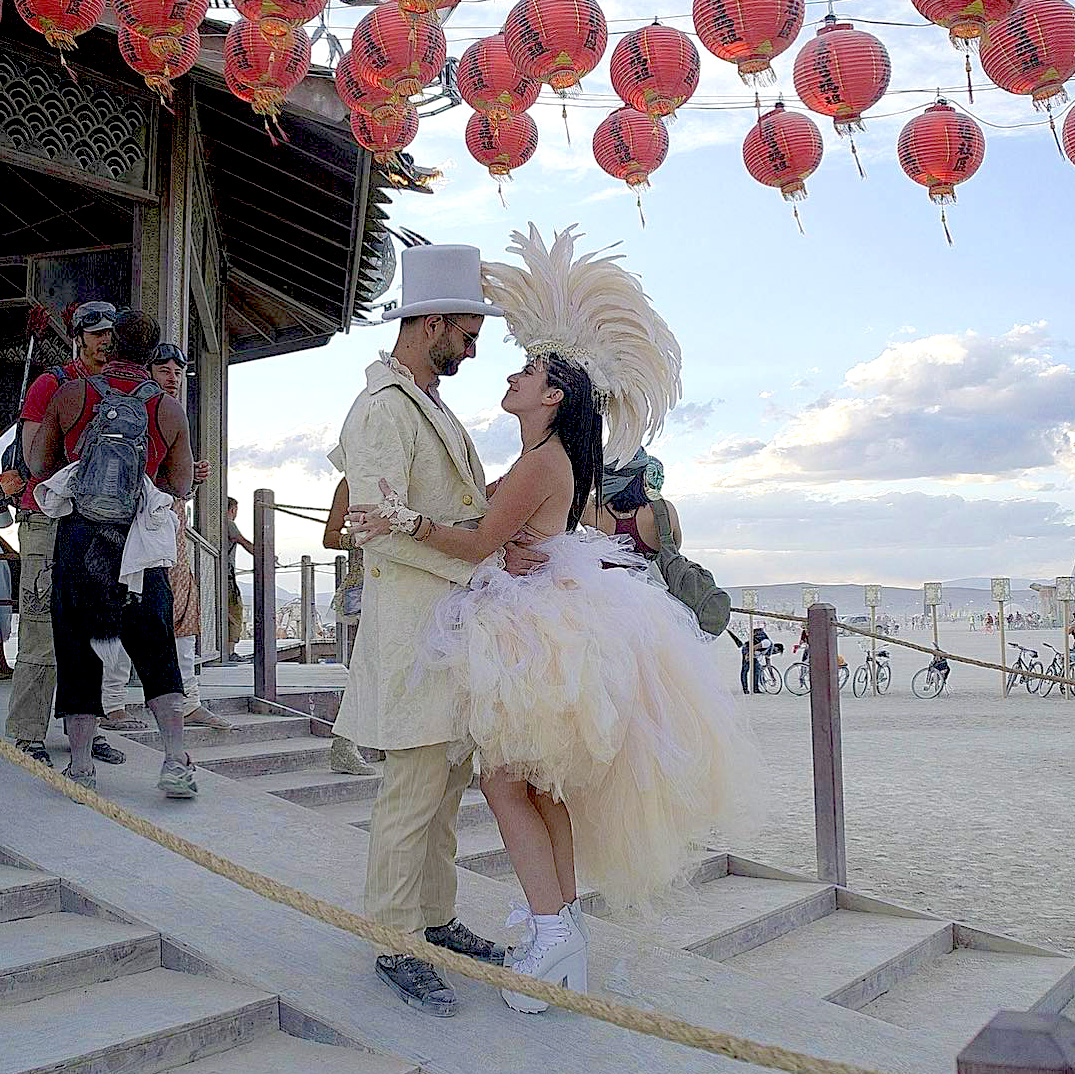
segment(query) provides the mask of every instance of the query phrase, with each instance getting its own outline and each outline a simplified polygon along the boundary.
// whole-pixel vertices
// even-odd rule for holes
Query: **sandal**
[[[148,724],[138,718],[124,714],[117,713],[114,717],[111,714],[98,722],[101,729],[120,732],[148,730]]]
[[[111,745],[103,735],[98,735],[93,738],[91,749],[91,755],[94,759],[110,764],[124,764],[126,759],[125,754]]]

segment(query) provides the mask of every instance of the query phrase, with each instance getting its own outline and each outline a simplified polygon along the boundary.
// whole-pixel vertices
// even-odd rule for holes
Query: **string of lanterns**
[[[608,44],[608,25],[597,0],[517,0],[499,32],[476,40],[464,52],[457,67],[458,92],[473,111],[466,128],[466,148],[500,183],[534,156],[538,129],[529,113],[545,84],[565,102],[602,60]],[[349,50],[335,70],[335,84],[356,141],[382,162],[414,140],[419,122],[413,99],[441,76],[448,48],[439,17],[460,0],[383,0],[356,25]],[[911,0],[926,20],[947,30],[952,44],[963,52],[971,101],[971,54],[977,51],[985,76],[1002,91],[1030,98],[1036,109],[1046,111],[1059,149],[1075,164],[1075,110],[1070,110],[1058,135],[1052,109],[1068,100],[1063,84],[1075,75],[1075,8],[1069,0]],[[668,155],[668,120],[691,99],[699,84],[700,55],[690,35],[656,21],[620,37],[609,62],[612,87],[622,103],[596,127],[592,145],[595,160],[606,173],[640,192]],[[312,44],[302,25],[320,14],[327,0],[234,0],[240,15],[224,41],[224,76],[229,89],[279,132],[278,114],[287,95],[308,73]],[[864,129],[863,115],[885,95],[893,72],[888,52],[879,38],[833,16],[831,12],[793,60],[792,79],[799,99],[808,111],[832,119],[838,135],[846,135],[863,179],[853,134]],[[693,0],[692,19],[697,38],[710,53],[735,66],[743,82],[756,88],[776,81],[772,63],[793,46],[804,26],[806,0]],[[114,0],[121,55],[165,103],[171,98],[171,81],[193,67],[200,49],[198,30],[209,0]],[[949,241],[944,205],[954,202],[956,185],[972,177],[984,160],[985,138],[978,123],[940,98],[904,126],[897,143],[900,166],[938,204]],[[806,196],[805,180],[821,165],[822,135],[811,117],[778,104],[763,115],[756,95],[759,115],[743,142],[743,162],[750,176],[794,202]],[[105,0],[14,0],[19,14],[63,56],[103,16]]]

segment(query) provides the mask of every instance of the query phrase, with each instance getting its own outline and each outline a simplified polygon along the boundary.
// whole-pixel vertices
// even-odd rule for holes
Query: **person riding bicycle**
[[[782,651],[782,646],[778,647],[768,636],[763,627],[756,627],[753,631],[754,665],[753,682],[753,693],[764,693],[760,685],[762,657],[771,654]],[[742,641],[729,630],[727,632],[732,641],[738,646],[742,655],[741,674],[741,686],[744,694],[749,694],[748,675],[750,660],[750,641]]]
[[[944,653],[936,652],[930,666],[942,675],[942,689],[946,685],[950,670],[950,666]]]

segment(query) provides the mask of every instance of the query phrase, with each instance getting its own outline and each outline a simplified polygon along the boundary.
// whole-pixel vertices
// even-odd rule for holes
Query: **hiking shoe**
[[[78,785],[90,790],[96,791],[96,775],[95,770],[91,768],[90,772],[75,775],[70,764],[63,770],[62,775]]]
[[[198,788],[194,778],[195,767],[188,753],[185,763],[176,761],[164,761],[157,787],[169,798],[190,799],[196,797],[198,793]]]
[[[110,764],[123,764],[126,760],[125,754],[111,745],[103,735],[96,735],[93,739],[91,747],[91,755],[94,759]]]
[[[202,705],[184,717],[184,724],[202,726],[217,730],[225,731],[233,729],[232,723],[223,717],[210,711]]]
[[[52,760],[43,742],[39,740],[16,740],[16,748],[27,754],[33,759],[45,765],[50,769],[54,767]]]
[[[406,1004],[436,1017],[449,1017],[455,1014],[455,991],[430,963],[405,955],[379,956],[376,961],[376,973]]]
[[[363,760],[355,745],[347,739],[334,735],[329,757],[331,771],[335,773],[367,776],[377,774],[377,770]]]
[[[429,943],[492,965],[503,966],[506,954],[505,948],[476,935],[455,917],[447,925],[425,929],[425,939]]]

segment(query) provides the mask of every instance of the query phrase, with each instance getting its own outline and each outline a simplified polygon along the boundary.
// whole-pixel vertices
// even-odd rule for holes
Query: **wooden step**
[[[159,935],[153,930],[67,912],[54,912],[0,925],[0,1007],[36,1000],[44,996],[158,968],[161,964],[161,943]]]
[[[245,786],[265,792],[309,808],[375,798],[381,786],[381,776],[359,776],[335,773],[319,769],[271,773],[267,775],[250,777],[245,780]]]
[[[345,802],[340,802],[314,807],[311,810],[325,819],[369,830],[375,797]],[[457,828],[461,830],[474,825],[486,825],[495,821],[482,793],[469,787],[464,792],[457,820]]]
[[[60,882],[58,878],[35,870],[19,868],[0,864],[0,922],[29,918],[38,914],[55,912],[60,910]]]
[[[245,744],[227,744],[198,749],[192,752],[195,763],[202,768],[235,779],[241,779],[273,773],[288,772],[319,768],[328,769],[328,758],[331,745],[331,740],[310,736],[303,738]]]
[[[184,726],[184,744],[189,748],[212,747],[310,737],[310,720],[300,718],[250,715],[229,716],[219,713],[233,722],[231,730],[222,730],[190,724]],[[161,736],[150,718],[150,730],[118,733],[123,737],[158,750],[162,749]]]

